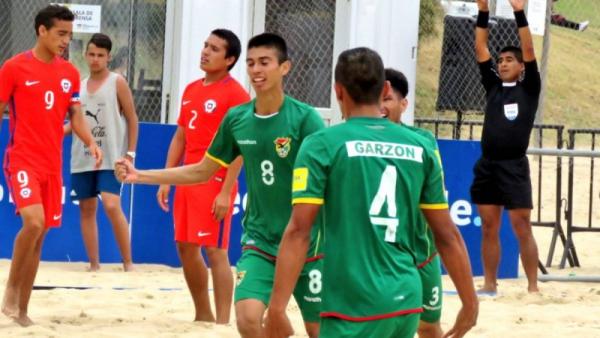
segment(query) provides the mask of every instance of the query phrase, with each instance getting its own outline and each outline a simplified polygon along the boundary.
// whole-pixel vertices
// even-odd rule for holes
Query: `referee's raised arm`
[[[489,9],[488,0],[477,0],[478,9],[479,9],[477,20],[475,35],[475,51],[477,62],[480,63],[484,62],[490,59],[491,57],[488,47],[488,38],[489,32],[488,28],[489,14]]]
[[[508,0],[513,8],[514,14],[518,29],[518,32],[521,44],[521,48],[524,62],[528,62],[536,60],[534,49],[531,33],[529,28],[528,23],[524,10],[526,0]]]

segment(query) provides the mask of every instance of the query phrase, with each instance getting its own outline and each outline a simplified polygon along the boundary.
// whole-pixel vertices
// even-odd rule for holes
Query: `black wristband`
[[[518,28],[526,27],[528,26],[528,22],[524,11],[522,10],[518,11],[516,11],[514,12],[515,18],[517,25]]]
[[[478,13],[476,27],[482,28],[484,29],[488,28],[489,15],[489,11],[479,11]]]

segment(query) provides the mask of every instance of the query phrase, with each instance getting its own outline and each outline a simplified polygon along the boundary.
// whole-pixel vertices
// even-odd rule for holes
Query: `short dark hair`
[[[226,53],[225,57],[228,58],[232,56],[234,57],[234,62],[228,67],[228,71],[232,69],[238,60],[241,53],[241,44],[239,39],[236,34],[229,30],[225,29],[216,29],[211,32],[211,35],[214,35],[226,41],[227,45]]]
[[[43,25],[47,29],[53,28],[55,20],[74,21],[75,17],[73,13],[67,7],[58,5],[49,5],[37,13],[35,19],[35,27],[36,35],[39,35],[39,27]]]
[[[94,33],[86,46],[86,51],[90,44],[94,44],[96,47],[106,49],[110,54],[112,47],[112,42],[109,36],[105,34],[101,33]]]
[[[390,82],[392,89],[400,94],[404,98],[406,97],[409,91],[409,85],[405,75],[401,72],[392,68],[385,68],[385,76],[386,80]]]
[[[512,53],[515,57],[520,63],[524,63],[523,62],[522,50],[518,47],[514,46],[506,46],[500,50],[500,54],[507,52]]]
[[[383,62],[380,56],[375,51],[365,47],[360,47],[347,50],[343,52],[339,55],[335,71],[335,81],[343,86],[356,104],[374,104],[378,103],[384,86],[385,78]]]
[[[263,33],[253,37],[249,40],[247,48],[249,49],[259,47],[264,47],[271,48],[276,50],[278,55],[278,61],[280,64],[288,60],[289,60],[288,54],[287,45],[284,39],[280,36],[274,33]]]

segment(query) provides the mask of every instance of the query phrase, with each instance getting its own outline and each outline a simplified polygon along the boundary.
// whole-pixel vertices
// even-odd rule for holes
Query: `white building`
[[[419,11],[419,0],[218,0],[177,0],[167,2],[166,40],[163,79],[163,122],[175,123],[181,95],[187,83],[202,76],[199,67],[199,57],[204,40],[214,28],[227,28],[238,34],[243,46],[252,36],[268,30],[280,33],[287,39],[295,71],[291,71],[285,87],[290,94],[317,107],[324,119],[332,123],[340,122],[340,115],[332,88],[333,70],[337,56],[345,49],[361,46],[371,47],[380,53],[386,66],[395,68],[405,73],[411,88],[415,88]],[[240,60],[232,71],[233,75],[251,90],[244,67],[245,51],[244,47]],[[410,107],[403,117],[406,122],[411,123],[413,118],[415,90],[411,90],[409,96]]]

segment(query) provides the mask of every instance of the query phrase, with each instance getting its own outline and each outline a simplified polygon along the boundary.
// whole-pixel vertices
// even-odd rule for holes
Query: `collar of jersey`
[[[279,114],[279,112],[276,112],[272,113],[268,115],[260,115],[256,113],[254,113],[255,116],[260,119],[268,119],[275,116]]]
[[[225,83],[226,82],[230,80],[231,76],[232,75],[228,74],[226,76],[218,81],[211,83],[207,85],[205,83],[205,77],[203,78],[201,78],[202,86],[205,88],[214,86]]]
[[[345,122],[350,122],[369,123],[385,123],[390,122],[387,118],[379,117],[353,117],[349,119]]]
[[[514,82],[504,82],[502,83],[503,87],[512,87],[516,86],[517,82],[516,81]]]

